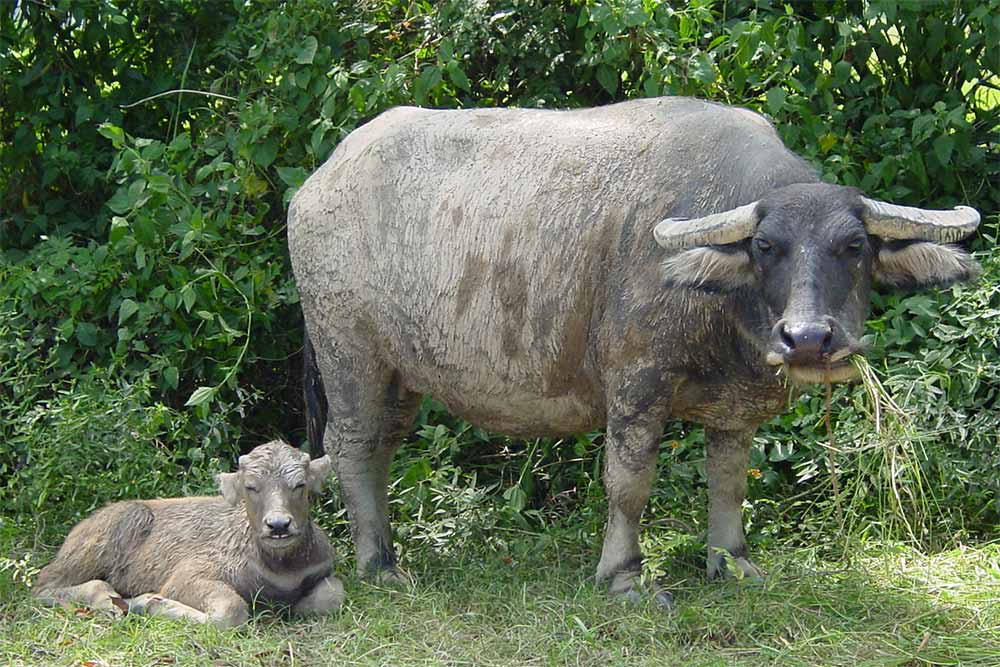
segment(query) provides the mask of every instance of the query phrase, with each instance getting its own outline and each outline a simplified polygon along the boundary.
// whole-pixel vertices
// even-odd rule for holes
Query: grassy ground
[[[771,576],[765,584],[709,583],[684,559],[669,575],[674,582],[677,606],[672,612],[610,600],[588,580],[593,564],[583,544],[563,544],[554,550],[550,545],[516,563],[475,541],[447,560],[428,552],[410,563],[418,584],[408,591],[379,588],[345,576],[349,599],[340,614],[318,619],[289,619],[280,612],[259,612],[247,627],[233,632],[138,616],[115,620],[81,610],[51,609],[35,606],[9,569],[0,576],[0,665],[142,666],[167,665],[213,666],[426,665],[628,665],[741,666],[1000,665],[1000,544],[991,544],[926,555],[899,546],[855,548],[850,564],[822,561],[809,549],[784,547],[761,554]]]

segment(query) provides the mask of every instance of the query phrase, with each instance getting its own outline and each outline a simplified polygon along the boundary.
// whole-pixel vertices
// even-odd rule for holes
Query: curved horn
[[[861,197],[865,209],[861,217],[869,233],[886,238],[906,240],[922,240],[946,243],[959,241],[974,232],[980,221],[980,215],[975,209],[965,206],[959,206],[952,210],[933,210],[897,205]]]
[[[656,242],[664,248],[672,250],[701,245],[723,245],[737,242],[751,236],[754,232],[759,221],[756,211],[757,201],[728,211],[692,219],[674,218],[667,218],[656,224],[653,231]]]

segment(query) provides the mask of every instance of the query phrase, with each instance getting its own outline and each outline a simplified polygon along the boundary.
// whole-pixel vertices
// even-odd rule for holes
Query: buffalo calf
[[[285,602],[299,613],[322,613],[338,608],[344,598],[342,583],[331,574],[332,548],[325,534],[309,518],[309,493],[319,492],[331,464],[326,456],[315,460],[282,442],[276,441],[260,446],[239,459],[239,471],[218,475],[221,496],[128,501],[111,504],[88,517],[72,530],[53,561],[40,572],[33,595],[49,604],[76,601],[98,609],[119,610],[213,623],[227,628],[247,621],[250,602],[258,599]]]

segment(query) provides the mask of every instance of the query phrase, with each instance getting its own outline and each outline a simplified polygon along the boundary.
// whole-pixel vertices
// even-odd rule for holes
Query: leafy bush
[[[79,353],[79,346],[95,347],[99,329],[69,319],[52,330],[44,314],[64,307],[73,317],[116,277],[114,260],[101,246],[75,247],[60,239],[48,239],[30,252],[41,259],[33,272],[24,264],[0,264],[0,427],[0,536],[8,540],[14,527],[44,538],[60,533],[95,508],[116,499],[173,495],[210,489],[212,473],[235,456],[236,434],[232,425],[240,407],[217,403],[214,412],[196,420],[153,399],[155,384],[150,370],[126,373],[114,359],[110,365],[68,373],[66,369]]]
[[[80,381],[71,381],[60,386],[55,395],[36,404],[16,421],[0,445],[0,458],[15,464],[6,470],[0,490],[0,500],[11,520],[23,526],[33,525],[41,533],[62,532],[101,505],[114,500],[214,492],[213,473],[227,469],[236,453],[228,441],[229,429],[223,412],[192,427],[189,417],[150,400],[150,385],[117,382],[100,371]],[[224,452],[223,462],[205,452]],[[176,447],[179,442],[190,443],[189,447]]]

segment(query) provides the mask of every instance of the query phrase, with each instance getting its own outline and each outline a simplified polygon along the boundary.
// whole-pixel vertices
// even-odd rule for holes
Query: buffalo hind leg
[[[325,437],[328,452],[332,449],[332,459],[349,517],[356,556],[357,568],[360,575],[385,583],[407,583],[409,578],[398,568],[389,519],[388,502],[388,490],[390,467],[395,453],[411,426],[419,405],[419,396],[407,392],[395,383],[389,383],[376,402],[382,408],[381,415],[374,415],[363,423],[358,420],[338,419],[332,410]]]
[[[392,458],[410,428],[419,406],[420,396],[402,387],[399,374],[370,355],[358,352],[346,354],[314,339],[315,353],[323,379],[329,409],[323,445],[331,458],[350,521],[358,574],[385,583],[406,583],[409,578],[398,568],[389,519],[387,489]]]
[[[641,580],[643,559],[639,543],[640,518],[648,501],[656,471],[658,445],[662,432],[662,421],[656,416],[645,415],[630,419],[610,419],[606,437],[604,474],[603,479],[609,503],[605,536],[597,572],[597,581],[607,581],[611,594],[624,596],[633,602],[643,599]],[[659,606],[670,607],[673,599],[667,591],[658,591],[653,598]]]
[[[61,587],[47,587],[34,590],[33,595],[43,604],[54,606],[70,603],[76,603],[98,611],[105,611],[117,614],[124,614],[124,607],[121,596],[105,581],[100,579],[94,579],[77,585]]]
[[[721,576],[760,579],[765,575],[749,558],[743,529],[742,506],[746,496],[749,452],[754,430],[738,431],[723,431],[706,428],[706,468],[709,490],[709,515],[707,568],[709,579]],[[738,568],[739,572],[732,572],[731,567]]]

